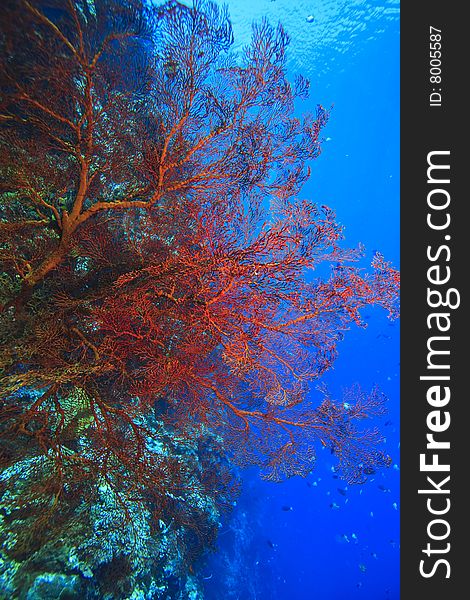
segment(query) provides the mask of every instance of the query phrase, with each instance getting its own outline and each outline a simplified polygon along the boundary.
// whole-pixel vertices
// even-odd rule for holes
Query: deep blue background
[[[317,469],[307,480],[297,478],[281,484],[261,482],[254,471],[244,472],[244,490],[230,521],[221,531],[218,553],[211,558],[205,569],[207,596],[209,600],[235,598],[242,600],[298,600],[397,599],[399,595],[399,323],[389,323],[383,311],[373,309],[363,313],[369,325],[364,331],[352,327],[339,347],[340,357],[326,379],[331,391],[338,396],[343,388],[357,382],[367,390],[377,383],[389,398],[389,414],[381,421],[386,440],[385,448],[392,457],[394,466],[371,479],[366,485],[349,487],[333,476],[334,457],[327,451],[319,452]],[[300,194],[335,209],[339,221],[346,226],[346,244],[353,247],[360,241],[365,244],[367,253],[364,266],[368,265],[374,251],[379,250],[399,267],[399,6],[397,2],[262,0],[231,0],[228,4],[233,23],[237,47],[249,41],[252,21],[267,16],[271,22],[281,21],[291,36],[288,63],[291,76],[299,72],[311,80],[310,99],[298,107],[299,111],[312,110],[320,103],[326,107],[333,105],[330,121],[324,133],[323,153],[313,166],[312,177]],[[338,486],[347,492],[344,496],[337,491]],[[281,510],[283,506],[292,506],[292,511]],[[379,485],[391,491],[381,491]]]

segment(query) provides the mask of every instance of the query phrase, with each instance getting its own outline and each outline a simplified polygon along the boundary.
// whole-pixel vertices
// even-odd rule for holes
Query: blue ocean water
[[[206,596],[210,600],[234,598],[241,600],[298,600],[397,599],[399,595],[399,517],[400,513],[399,386],[399,323],[388,321],[383,311],[373,309],[363,315],[369,326],[365,329],[351,328],[339,348],[339,358],[325,379],[331,391],[338,397],[342,389],[356,382],[368,391],[377,383],[389,398],[389,414],[379,423],[386,438],[385,447],[394,464],[386,471],[378,473],[363,486],[348,486],[334,475],[334,458],[327,450],[319,453],[317,468],[306,480],[298,478],[279,484],[260,481],[256,470],[243,472],[243,491],[230,520],[221,531],[217,553],[210,558],[205,569]],[[323,153],[313,165],[312,175],[301,194],[334,209],[340,222],[346,226],[346,243],[350,248],[361,242],[366,246],[365,268],[368,264],[377,249],[399,267],[399,5],[397,1],[323,0],[230,0],[228,5],[233,24],[236,46],[241,46],[249,40],[252,21],[267,16],[271,22],[281,21],[291,38],[287,65],[292,76],[299,72],[311,81],[310,99],[298,107],[299,112],[313,110],[317,104],[333,107],[330,120],[324,132]]]

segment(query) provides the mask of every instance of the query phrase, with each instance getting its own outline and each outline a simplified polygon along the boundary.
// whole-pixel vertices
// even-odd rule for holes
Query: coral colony
[[[236,465],[258,465],[262,477],[275,481],[312,471],[318,449],[326,445],[338,461],[338,473],[349,483],[362,482],[377,468],[390,465],[377,430],[357,427],[357,421],[383,413],[385,397],[376,388],[368,394],[355,387],[337,400],[315,385],[337,356],[337,344],[351,324],[362,326],[361,308],[378,304],[396,318],[399,275],[378,253],[368,275],[353,265],[363,251],[342,246],[343,231],[331,209],[300,198],[300,190],[310,173],[308,163],[320,154],[321,131],[329,116],[323,107],[301,119],[294,115],[294,103],[309,92],[306,80],[287,81],[285,52],[289,40],[281,25],[255,24],[250,45],[236,55],[231,50],[233,35],[227,12],[212,3],[196,1],[191,7],[172,1],[155,8],[140,0],[5,0],[2,5],[1,58],[0,322],[1,336],[1,523],[0,596],[38,598],[194,598],[200,584],[194,562],[215,542],[221,518],[237,494]],[[324,280],[309,275],[321,262],[330,268]]]

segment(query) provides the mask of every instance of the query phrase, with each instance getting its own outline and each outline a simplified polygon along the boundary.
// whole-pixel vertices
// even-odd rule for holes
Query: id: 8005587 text
[[[430,26],[429,31],[429,81],[432,87],[429,96],[429,105],[432,107],[440,107],[442,103],[442,89],[441,85],[442,79],[442,63],[441,59],[442,55],[442,33],[440,29]]]

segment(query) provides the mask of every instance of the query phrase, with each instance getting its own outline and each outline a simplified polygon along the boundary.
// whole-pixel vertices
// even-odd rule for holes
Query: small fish
[[[347,490],[341,488],[337,488],[338,493],[342,495],[342,496],[346,496],[347,494]]]
[[[292,506],[284,505],[280,508],[282,508],[282,510],[286,512],[293,511],[293,507]]]
[[[334,502],[329,505],[331,509],[335,509],[334,510],[341,508],[340,507],[336,502]]]
[[[358,566],[361,571],[365,573],[367,569],[366,565],[362,563],[361,562]]]
[[[372,510],[370,513],[370,517],[372,517],[373,519],[374,515],[373,511]]]
[[[268,546],[272,549],[276,549],[277,545],[270,540],[268,538],[267,542]]]
[[[398,464],[394,464],[393,467],[394,470],[399,471],[400,471],[400,466],[399,468]]]
[[[383,333],[379,333],[376,337],[376,339],[391,339],[391,336]]]
[[[398,510],[398,505],[395,501],[392,505],[392,507],[395,509],[393,510]]]
[[[313,15],[310,15],[306,17],[306,21],[309,23],[310,23],[314,22],[315,18]]]
[[[335,537],[336,542],[340,544],[349,543],[350,543],[350,541],[347,535],[348,534],[337,534]]]
[[[358,543],[358,538],[356,534],[354,532],[353,534],[352,532],[351,537],[354,541],[356,543]]]
[[[391,492],[390,488],[388,488],[383,485],[378,485],[378,487],[381,491],[385,493],[389,493]]]
[[[376,473],[375,469],[374,469],[371,467],[365,467],[363,470],[364,474],[368,475],[372,475]]]
[[[384,424],[386,426],[388,426],[392,424],[393,422],[391,420],[387,420]]]
[[[377,553],[373,552],[371,552],[372,559],[373,558],[377,560],[378,556],[377,557]]]

